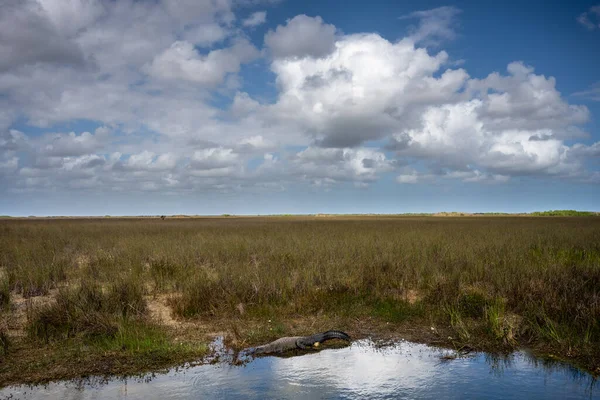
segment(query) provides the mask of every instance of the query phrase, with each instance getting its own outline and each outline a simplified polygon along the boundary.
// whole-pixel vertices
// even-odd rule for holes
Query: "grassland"
[[[214,335],[223,334],[230,345],[239,348],[291,334],[305,334],[324,329],[345,329],[354,337],[372,335],[391,338],[403,338],[458,348],[507,351],[523,345],[541,353],[570,360],[596,373],[600,373],[600,218],[596,217],[359,217],[265,217],[243,218],[231,216],[210,218],[70,219],[0,219],[0,386],[17,382],[35,382],[93,374],[137,373],[199,359],[208,354],[207,344]]]

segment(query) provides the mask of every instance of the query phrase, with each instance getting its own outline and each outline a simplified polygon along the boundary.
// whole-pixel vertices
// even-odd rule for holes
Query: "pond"
[[[14,386],[0,390],[0,398],[25,399],[127,399],[266,398],[334,398],[357,399],[369,398],[448,399],[482,398],[493,399],[515,398],[540,399],[600,399],[600,384],[590,375],[564,363],[543,361],[523,351],[500,357],[482,353],[475,353],[455,358],[452,351],[403,341],[382,347],[369,340],[360,340],[345,348],[329,349],[293,357],[266,357],[255,359],[243,365],[233,365],[226,359],[232,355],[226,352],[222,353],[220,362],[186,368],[177,368],[164,373],[135,378],[57,382],[42,386]]]

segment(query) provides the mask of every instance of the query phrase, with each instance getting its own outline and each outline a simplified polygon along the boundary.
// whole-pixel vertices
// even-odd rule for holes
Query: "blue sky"
[[[569,208],[600,211],[600,75],[600,5],[596,2],[462,2],[201,0],[197,1],[110,1],[8,0],[0,9],[0,215],[69,215],[362,213],[527,211]]]

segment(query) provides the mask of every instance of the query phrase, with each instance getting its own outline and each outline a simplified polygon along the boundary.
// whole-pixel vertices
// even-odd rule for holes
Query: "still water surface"
[[[45,386],[16,386],[0,390],[0,398],[25,399],[175,399],[222,398],[291,399],[334,398],[357,399],[369,398],[444,399],[500,399],[513,398],[536,399],[600,399],[600,384],[589,375],[565,364],[543,362],[522,351],[500,358],[481,353],[449,360],[442,358],[452,352],[409,342],[402,342],[380,349],[372,341],[360,340],[345,348],[324,350],[320,352],[289,358],[268,357],[260,358],[242,366],[234,366],[226,362],[171,370],[167,373],[143,378],[114,379],[107,382],[94,381],[78,382],[73,381],[52,383]]]

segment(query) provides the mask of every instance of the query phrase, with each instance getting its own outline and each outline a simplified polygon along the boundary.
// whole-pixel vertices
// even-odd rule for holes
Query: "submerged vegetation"
[[[292,333],[306,334],[321,328],[341,328],[356,336],[371,334],[405,335],[407,325],[421,327],[424,335],[411,333],[411,338],[463,348],[504,351],[522,345],[573,360],[597,372],[600,360],[600,218],[474,217],[448,218],[417,217],[228,217],[185,219],[128,219],[0,220],[0,306],[3,310],[0,328],[0,384],[22,379],[31,381],[68,376],[68,372],[54,373],[51,365],[85,359],[71,368],[71,374],[114,372],[150,369],[200,357],[205,354],[209,334],[222,331],[238,347]],[[14,371],[27,363],[29,372],[17,377]],[[31,363],[45,353],[45,359]]]

